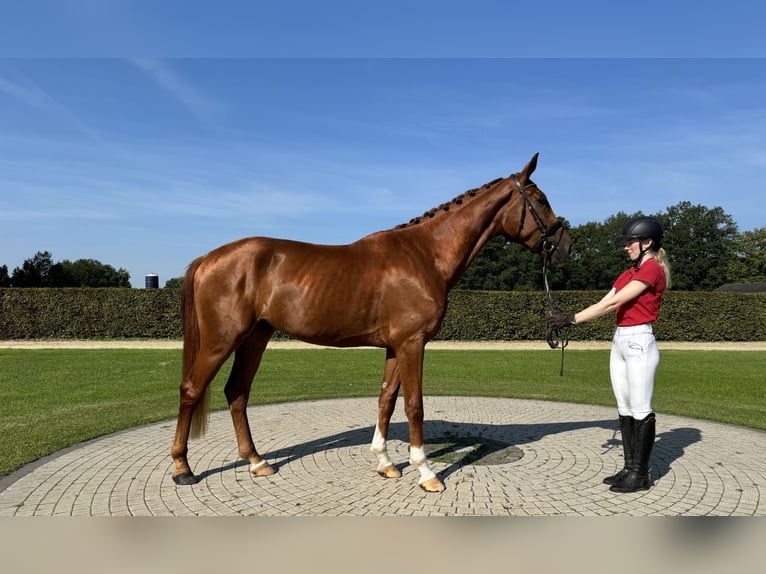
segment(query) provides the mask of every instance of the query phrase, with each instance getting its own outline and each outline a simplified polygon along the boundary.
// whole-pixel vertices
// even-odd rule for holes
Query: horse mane
[[[452,206],[461,206],[467,201],[474,197],[482,190],[486,190],[505,178],[498,178],[487,183],[480,187],[469,190],[457,196],[450,201],[442,204],[425,212],[422,216],[413,218],[408,222],[397,225],[394,229],[401,229],[416,225],[424,221],[431,219],[441,212],[448,212]]]

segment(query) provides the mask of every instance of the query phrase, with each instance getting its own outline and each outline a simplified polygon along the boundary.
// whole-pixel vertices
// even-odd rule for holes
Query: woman
[[[652,329],[652,324],[658,317],[663,291],[670,286],[670,269],[665,251],[662,247],[663,231],[661,224],[655,218],[642,216],[633,219],[623,226],[622,233],[626,251],[634,265],[619,276],[608,293],[598,302],[571,316],[555,310],[549,320],[550,326],[558,328],[585,322],[615,310],[616,323],[610,357],[610,378],[617,405],[625,459],[624,469],[602,481],[614,492],[631,492],[648,489],[650,485],[649,462],[655,438],[655,417],[651,405],[655,371],[659,361],[659,353]]]

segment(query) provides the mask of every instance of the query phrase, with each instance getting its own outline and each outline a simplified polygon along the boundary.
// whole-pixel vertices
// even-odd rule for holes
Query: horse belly
[[[371,297],[361,297],[348,294],[338,285],[329,289],[304,289],[293,286],[284,286],[270,298],[269,305],[258,314],[273,327],[293,338],[315,344],[344,347],[365,345],[379,346],[383,344],[381,336],[381,320]]]

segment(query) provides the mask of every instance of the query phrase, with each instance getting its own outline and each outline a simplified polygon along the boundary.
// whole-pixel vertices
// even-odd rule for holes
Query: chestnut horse
[[[376,472],[385,477],[401,477],[401,473],[387,456],[386,438],[400,385],[409,426],[410,463],[420,471],[419,485],[428,492],[441,492],[445,487],[430,468],[424,451],[422,381],[425,344],[438,333],[447,307],[448,294],[485,243],[499,233],[560,265],[570,256],[570,239],[541,190],[530,179],[538,161],[536,153],[522,171],[465,193],[395,229],[374,233],[348,245],[328,246],[262,237],[245,238],[220,247],[190,263],[183,285],[182,308],[184,334],[183,371],[177,427],[171,454],[176,464],[172,476],[177,484],[194,484],[197,480],[187,461],[187,438],[203,433],[208,414],[209,384],[232,352],[235,358],[225,390],[237,439],[239,456],[250,461],[250,472],[256,476],[272,475],[276,470],[256,452],[246,411],[251,385],[267,344],[276,329],[308,343],[338,347],[371,346],[387,349],[377,423],[371,447],[379,462]]]

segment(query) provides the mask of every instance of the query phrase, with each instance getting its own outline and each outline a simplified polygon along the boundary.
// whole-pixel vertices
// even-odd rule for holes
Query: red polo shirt
[[[637,269],[632,266],[618,277],[613,286],[618,292],[634,279],[648,284],[648,288],[636,298],[617,308],[616,313],[616,325],[621,326],[634,326],[653,322],[657,319],[660,309],[661,297],[666,285],[664,270],[654,258],[650,257]]]

